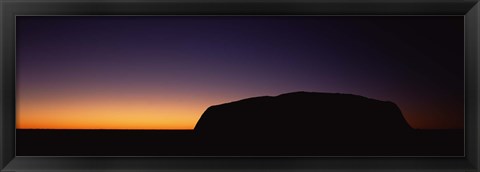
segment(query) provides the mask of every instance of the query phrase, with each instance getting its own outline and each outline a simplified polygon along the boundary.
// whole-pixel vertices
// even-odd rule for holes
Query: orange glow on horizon
[[[126,95],[110,93],[104,93],[100,94],[74,95],[32,96],[32,94],[20,94],[20,98],[17,101],[17,128],[20,129],[160,129],[189,130],[194,128],[198,120],[206,109],[210,106],[216,104],[227,101],[223,99],[201,101],[190,98],[172,98],[169,96],[159,97],[147,96],[150,94],[136,95]]]
[[[153,90],[143,90],[132,93],[120,93],[116,91],[105,91],[87,90],[77,91],[75,95],[64,90],[48,91],[33,91],[34,89],[25,89],[18,93],[17,106],[17,129],[127,129],[132,130],[136,129],[161,130],[189,130],[193,129],[201,116],[209,106],[225,103],[249,97],[245,93],[233,95],[204,93],[200,94],[191,92],[185,92],[182,94],[174,93],[152,94]],[[431,104],[401,103],[407,101],[398,101],[397,105],[401,110],[404,117],[411,127],[421,129],[448,128],[464,128],[456,124],[463,124],[463,121],[452,121],[444,115],[436,115],[435,120],[420,114],[455,114],[459,112],[463,112],[463,109],[438,109],[435,103]]]

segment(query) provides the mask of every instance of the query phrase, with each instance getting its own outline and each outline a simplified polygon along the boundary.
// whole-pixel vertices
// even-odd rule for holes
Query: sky
[[[258,96],[274,96],[289,92],[302,91],[355,94],[379,100],[394,102],[400,109],[410,126],[421,129],[463,128],[464,114],[464,16],[16,16],[17,128],[22,129],[192,129],[205,110],[210,106]]]

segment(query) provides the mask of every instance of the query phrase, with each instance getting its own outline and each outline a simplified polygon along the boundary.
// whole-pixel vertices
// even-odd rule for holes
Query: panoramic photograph
[[[16,16],[16,156],[360,156],[464,156],[464,16]]]

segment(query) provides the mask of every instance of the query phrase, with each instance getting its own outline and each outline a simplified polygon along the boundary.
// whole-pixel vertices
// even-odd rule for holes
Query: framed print
[[[7,171],[38,170],[203,170],[220,169],[231,171],[246,169],[273,170],[431,170],[478,171],[478,1],[384,1],[372,2],[288,1],[206,2],[184,1],[167,2],[159,1],[2,1],[2,136],[2,169]]]

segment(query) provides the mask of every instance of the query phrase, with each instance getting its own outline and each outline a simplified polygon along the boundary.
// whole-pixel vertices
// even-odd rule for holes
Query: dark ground
[[[348,142],[332,142],[324,143],[320,141],[316,143],[298,143],[292,142],[284,143],[280,142],[267,144],[263,143],[259,144],[252,143],[246,144],[224,143],[203,143],[200,136],[196,135],[192,130],[33,130],[17,129],[17,156],[142,156],[170,156],[174,155],[181,156],[209,156],[214,155],[223,156],[227,155],[234,156],[346,156],[464,156],[463,130],[419,130],[414,133],[417,138],[388,145],[364,142],[363,144],[355,140]]]

